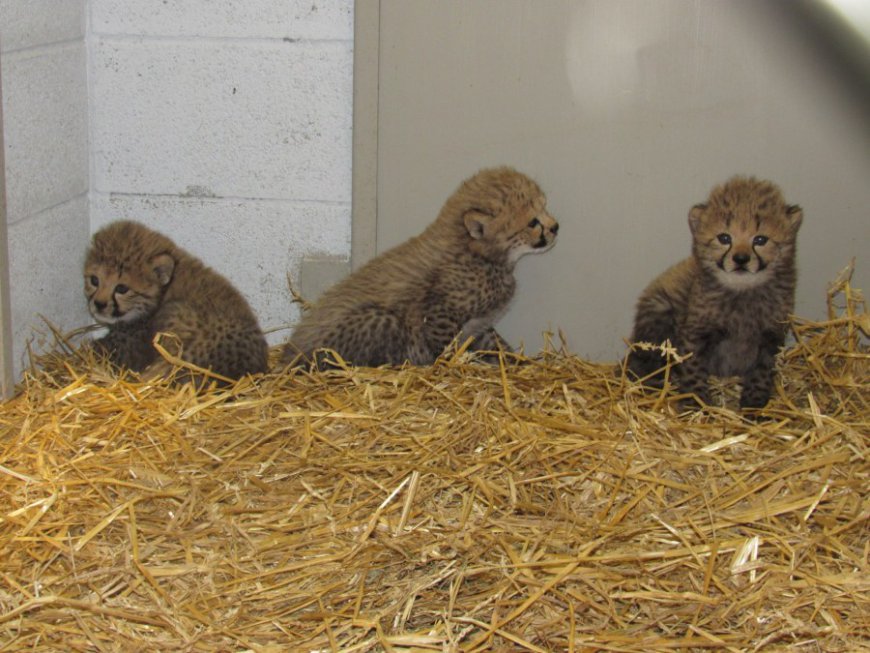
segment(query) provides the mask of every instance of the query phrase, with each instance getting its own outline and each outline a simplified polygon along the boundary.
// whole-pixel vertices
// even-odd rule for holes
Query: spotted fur
[[[238,378],[246,374],[264,372],[267,368],[267,345],[253,312],[241,294],[224,278],[161,234],[133,221],[119,221],[106,226],[95,234],[87,254],[84,269],[84,288],[90,312],[97,322],[108,327],[108,335],[94,342],[95,349],[105,353],[115,365],[153,376],[164,374],[169,367],[152,345],[153,336],[160,331],[174,334],[180,345],[180,355],[184,360],[230,378]]]
[[[462,341],[472,337],[472,350],[510,349],[492,326],[506,309],[515,291],[514,266],[522,255],[547,251],[554,244],[559,225],[546,209],[546,197],[534,181],[511,168],[486,169],[466,180],[446,202],[438,217],[422,234],[381,255],[326,292],[319,302],[303,316],[283,350],[283,361],[290,361],[301,354],[304,360],[323,360],[314,353],[324,349],[335,350],[344,360],[363,367],[409,362],[419,365],[431,364],[457,336]]]
[[[742,380],[741,407],[760,408],[767,404],[774,384],[775,356],[785,341],[787,316],[793,311],[796,281],[795,258],[797,233],[803,217],[799,206],[786,204],[777,185],[752,178],[736,177],[713,189],[707,203],[694,206],[688,215],[693,241],[692,256],[667,270],[646,288],[638,301],[632,341],[658,344],[669,339],[681,354],[692,356],[674,369],[677,383],[683,392],[691,393],[704,404],[709,402],[708,376],[739,376]],[[661,384],[663,360],[659,352],[635,348],[628,354],[628,370],[652,384]]]

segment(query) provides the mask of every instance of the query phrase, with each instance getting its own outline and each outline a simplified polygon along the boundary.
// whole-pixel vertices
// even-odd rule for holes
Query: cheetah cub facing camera
[[[545,195],[532,179],[512,169],[503,167],[481,171],[462,183],[445,204],[436,220],[421,234],[379,256],[326,292],[302,318],[282,351],[285,363],[300,355],[323,366],[329,356],[317,350],[332,349],[352,365],[368,366],[409,362],[416,365],[432,364],[457,335],[461,343],[473,337],[471,350],[509,349],[492,326],[506,309],[515,289],[514,265],[524,254],[545,252],[553,246],[558,229],[557,221],[547,212]]]
[[[103,353],[116,365],[151,376],[165,375],[171,368],[151,344],[157,332],[171,333],[179,339],[181,359],[229,378],[267,371],[267,345],[253,312],[241,294],[224,278],[161,234],[133,221],[117,221],[96,232],[87,253],[84,269],[84,288],[90,312],[97,322],[108,327],[108,334],[94,342],[94,349]]]
[[[775,357],[786,336],[788,315],[793,311],[796,279],[795,262],[796,237],[803,216],[799,206],[786,204],[777,185],[753,178],[736,177],[713,189],[707,202],[693,207],[688,215],[693,241],[692,256],[665,271],[644,290],[638,302],[632,341],[659,344],[668,338],[680,354],[693,355],[672,370],[681,391],[694,394],[701,402],[709,403],[708,375],[742,377],[741,408],[761,408],[768,402],[774,383]],[[661,384],[664,361],[660,352],[632,348],[627,361],[629,372],[653,385]]]

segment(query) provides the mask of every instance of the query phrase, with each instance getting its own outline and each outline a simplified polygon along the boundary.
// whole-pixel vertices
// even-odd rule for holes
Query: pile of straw
[[[120,379],[88,361],[58,354],[27,375],[19,395],[2,406],[0,457],[0,650],[67,651],[637,651],[752,650],[855,651],[870,645],[868,454],[869,319],[861,295],[843,278],[831,289],[831,318],[821,323],[793,321],[794,345],[782,356],[782,380],[763,420],[753,421],[731,410],[727,386],[722,407],[680,414],[674,395],[644,393],[613,369],[556,351],[495,366],[475,362],[461,351],[429,368],[344,369],[322,373],[282,373],[197,395],[190,388]]]

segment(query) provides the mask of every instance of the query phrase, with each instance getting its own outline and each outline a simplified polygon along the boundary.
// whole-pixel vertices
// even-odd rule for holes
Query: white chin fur
[[[552,240],[544,247],[537,248],[529,246],[524,246],[510,251],[508,256],[510,263],[515,263],[518,259],[527,254],[539,254],[551,250],[555,243],[555,240]]]
[[[771,275],[770,268],[767,268],[760,272],[739,272],[733,271],[729,272],[721,269],[716,269],[716,277],[720,284],[728,289],[740,291],[753,288],[763,284],[768,281]]]
[[[120,316],[116,317],[111,315],[99,314],[92,311],[92,315],[97,322],[102,325],[109,326],[120,323],[128,323],[137,319],[140,314],[136,311],[130,311]]]
[[[96,312],[91,311],[91,314],[98,324],[109,326],[115,323],[119,320],[113,317],[95,313]]]

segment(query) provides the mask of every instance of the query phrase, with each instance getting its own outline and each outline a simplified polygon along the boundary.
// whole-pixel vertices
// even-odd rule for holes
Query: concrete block
[[[14,222],[58,204],[87,191],[89,184],[86,54],[83,41],[64,45],[3,55],[2,68],[7,204],[8,221]]]
[[[85,0],[0,0],[0,46],[4,53],[24,48],[61,42],[83,38],[85,22]]]
[[[352,44],[344,42],[306,43],[227,41],[176,42],[102,38],[94,44],[92,69],[92,132],[95,190],[108,192],[302,200],[350,201],[351,183],[352,75]]]
[[[165,0],[161,2],[130,2],[126,0],[92,0],[92,30],[104,34],[129,34],[144,36],[247,37],[301,39],[353,39],[353,0],[216,0]]]
[[[16,378],[26,365],[26,348],[29,340],[37,351],[52,343],[42,315],[64,332],[90,323],[82,287],[82,268],[85,249],[89,240],[88,203],[86,194],[71,200],[11,225],[8,231],[10,286],[10,298],[13,334],[13,359]]]
[[[282,329],[266,335],[272,345],[286,340],[289,335],[288,327],[298,319],[298,307],[292,303],[287,281],[288,272],[297,281],[304,256],[348,257],[350,250],[350,204],[308,203],[200,198],[142,197],[93,194],[91,206],[91,226],[93,231],[118,218],[137,220],[163,233],[229,279],[249,301],[264,330]]]
[[[294,282],[294,286],[303,299],[308,302],[315,302],[328,289],[349,275],[351,271],[349,259],[345,256],[317,257],[307,256],[302,259],[299,272],[298,283]]]

